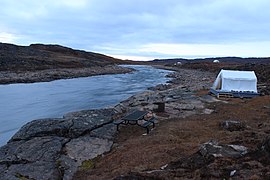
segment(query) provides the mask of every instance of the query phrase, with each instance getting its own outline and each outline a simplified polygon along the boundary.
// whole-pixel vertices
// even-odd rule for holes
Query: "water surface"
[[[158,69],[148,66],[128,66],[138,70],[132,73],[126,74],[106,75],[82,78],[67,79],[63,80],[58,80],[47,82],[25,84],[21,84],[0,85],[0,146],[5,144],[11,137],[21,127],[28,122],[35,119],[58,117],[62,117],[65,113],[87,109],[95,109],[113,106],[132,95],[145,90],[149,87],[151,87],[161,83],[164,83],[169,79],[164,76],[172,71]]]

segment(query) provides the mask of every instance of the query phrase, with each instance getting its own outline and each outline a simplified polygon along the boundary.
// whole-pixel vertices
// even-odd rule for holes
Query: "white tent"
[[[224,92],[238,91],[239,92],[252,92],[257,93],[257,78],[254,72],[255,71],[241,71],[225,70],[221,70],[216,79],[212,87],[212,89]]]

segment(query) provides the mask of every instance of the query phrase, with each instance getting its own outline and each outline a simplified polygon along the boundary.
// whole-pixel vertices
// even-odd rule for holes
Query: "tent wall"
[[[257,94],[257,78],[254,72],[252,71],[237,71],[225,70],[221,70],[212,86],[213,89],[223,91],[245,91],[256,92]]]
[[[217,77],[213,84],[212,88],[218,90],[220,90],[222,85],[221,72],[220,72]]]
[[[220,88],[224,91],[246,91],[257,92],[257,84],[256,86],[257,82],[256,81],[248,80],[236,80],[223,78],[222,83],[223,81],[222,86],[222,88]]]

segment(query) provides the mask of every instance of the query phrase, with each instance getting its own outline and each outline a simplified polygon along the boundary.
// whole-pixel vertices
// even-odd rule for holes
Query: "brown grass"
[[[212,139],[218,140],[221,143],[232,143],[243,145],[249,148],[255,148],[258,143],[267,135],[267,130],[270,126],[270,96],[265,96],[252,99],[229,99],[227,104],[221,103],[222,102],[209,104],[209,108],[216,110],[212,115],[197,115],[183,119],[181,118],[163,120],[158,123],[157,127],[146,136],[141,135],[146,131],[136,126],[122,126],[117,137],[116,142],[111,152],[107,154],[98,161],[95,168],[91,170],[77,172],[75,179],[108,179],[132,172],[140,172],[148,170],[158,169],[162,166],[170,162],[194,153],[198,150],[199,145]],[[221,129],[219,125],[223,120],[238,120],[245,122],[248,127],[246,130],[242,131],[229,132]],[[263,123],[262,127],[259,125]]]

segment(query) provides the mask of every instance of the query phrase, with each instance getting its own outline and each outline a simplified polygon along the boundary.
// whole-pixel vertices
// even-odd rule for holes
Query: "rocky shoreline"
[[[114,65],[109,65],[102,67],[103,66],[99,66],[88,68],[68,68],[54,69],[50,69],[35,71],[0,71],[0,84],[22,83],[44,82],[53,81],[53,80],[62,79],[68,79],[72,78],[85,77],[98,75],[113,74],[121,74],[128,73],[133,71],[132,69],[120,66]]]
[[[80,168],[90,163],[95,158],[111,150],[116,133],[116,126],[112,124],[112,121],[135,109],[153,110],[155,107],[154,103],[162,101],[166,104],[166,112],[157,117],[159,120],[176,117],[184,117],[199,113],[208,114],[213,111],[204,107],[205,102],[214,102],[215,100],[209,96],[201,98],[194,96],[194,90],[202,89],[209,86],[214,76],[213,74],[195,70],[190,70],[183,69],[170,75],[173,79],[170,85],[160,85],[151,89],[155,91],[145,92],[135,95],[120,103],[113,108],[109,109],[91,110],[81,111],[67,114],[62,118],[56,118],[35,120],[24,125],[11,139],[8,144],[0,148],[0,179],[16,179],[20,178],[37,179],[71,179],[76,171]]]
[[[83,111],[66,114],[63,118],[53,119],[45,119],[35,120],[24,125],[11,139],[6,145],[0,148],[0,179],[18,179],[22,178],[35,179],[72,179],[73,174],[76,172],[78,167],[81,166],[84,161],[95,158],[95,157],[109,151],[113,143],[112,139],[116,131],[111,118],[116,113],[111,109],[103,109],[99,110],[95,110]]]
[[[247,179],[252,178],[269,177],[270,147],[270,138],[268,138],[270,121],[268,114],[270,113],[269,96],[262,97],[251,100],[226,99],[220,100],[206,94],[215,78],[215,74],[203,71],[187,69],[178,69],[177,71],[169,75],[172,79],[170,84],[156,86],[145,92],[132,96],[109,109],[87,110],[69,113],[60,118],[55,118],[35,120],[24,125],[11,139],[8,144],[0,148],[0,179],[168,179],[176,177],[180,178],[212,178],[216,179],[225,178],[239,178]],[[157,127],[146,136],[142,136],[144,129],[133,127],[121,127],[118,133],[112,121],[135,109],[154,110],[157,102],[165,102],[165,112],[157,112]]]

